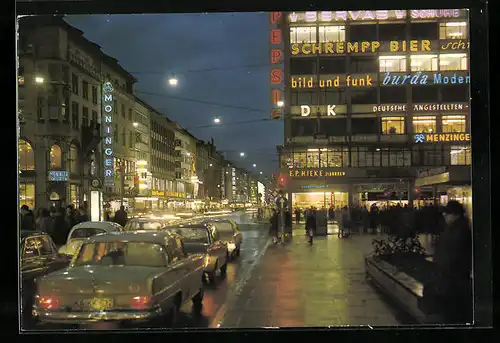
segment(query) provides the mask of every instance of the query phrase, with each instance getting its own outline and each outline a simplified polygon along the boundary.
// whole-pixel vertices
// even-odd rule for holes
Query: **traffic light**
[[[279,185],[280,187],[284,187],[285,186],[285,182],[284,177],[280,176],[279,179]]]

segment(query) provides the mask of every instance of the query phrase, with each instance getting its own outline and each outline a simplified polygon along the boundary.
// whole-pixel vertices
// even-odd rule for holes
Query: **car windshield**
[[[148,230],[157,231],[161,229],[164,225],[163,223],[156,221],[130,221],[125,225],[124,230],[129,231]]]
[[[87,243],[82,246],[73,264],[74,266],[87,265],[100,265],[109,266],[114,265],[137,266],[159,267],[167,265],[166,258],[163,247],[159,244],[144,242],[130,242],[117,241],[113,242],[107,242]]]
[[[172,228],[168,228],[169,231],[172,231],[183,237],[184,241],[186,242],[207,243],[209,242],[208,237],[208,233],[206,229],[202,227],[198,228],[188,227],[174,227]]]
[[[82,238],[86,238],[99,234],[104,233],[107,231],[103,229],[102,229],[87,227],[89,228],[83,228],[75,229],[71,235],[70,239]]]
[[[228,222],[216,222],[214,224],[221,235],[222,234],[232,234],[233,232],[233,226]]]

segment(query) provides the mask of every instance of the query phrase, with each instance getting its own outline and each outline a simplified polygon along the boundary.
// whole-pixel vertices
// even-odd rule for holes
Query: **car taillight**
[[[56,297],[52,296],[39,296],[38,299],[38,306],[43,309],[58,309],[60,306],[59,300]]]
[[[148,296],[137,296],[132,298],[130,304],[132,308],[139,310],[141,310],[149,308],[151,304],[151,298]]]

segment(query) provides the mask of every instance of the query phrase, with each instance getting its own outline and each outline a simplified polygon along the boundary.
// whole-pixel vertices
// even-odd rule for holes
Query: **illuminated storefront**
[[[284,100],[285,144],[279,148],[280,160],[280,175],[284,181],[280,186],[292,200],[293,206],[309,203],[327,205],[333,204],[333,195],[338,194],[349,205],[354,206],[374,198],[374,194],[397,194],[394,201],[412,202],[416,196],[414,184],[420,169],[448,166],[458,170],[471,170],[469,91],[470,81],[469,70],[468,11],[460,9],[434,10],[320,11],[286,13],[281,36],[284,41],[285,96]],[[452,176],[466,178],[455,182],[470,184],[466,171]],[[314,182],[304,183],[304,177]]]

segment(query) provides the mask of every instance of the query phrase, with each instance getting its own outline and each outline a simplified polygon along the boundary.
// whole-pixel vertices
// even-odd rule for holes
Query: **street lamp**
[[[178,85],[178,79],[176,77],[172,76],[171,76],[168,81],[170,86],[173,86],[174,87]]]
[[[219,124],[221,121],[219,117],[215,117],[217,118],[214,118],[214,122],[215,124]]]
[[[264,172],[260,171],[260,175],[264,174],[262,173]]]
[[[284,101],[281,100],[277,102],[277,106],[279,107],[283,107],[284,105]]]
[[[253,164],[254,169],[256,166],[256,164]]]
[[[245,155],[245,153],[244,152],[240,152],[240,157],[244,157]]]
[[[44,82],[44,78],[40,76],[36,76],[35,78],[35,82],[38,84],[43,84]]]
[[[137,128],[138,127],[138,123],[136,121],[135,123],[134,121],[133,126]]]

